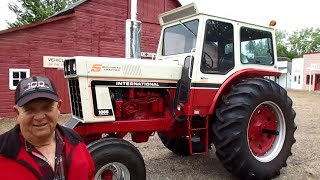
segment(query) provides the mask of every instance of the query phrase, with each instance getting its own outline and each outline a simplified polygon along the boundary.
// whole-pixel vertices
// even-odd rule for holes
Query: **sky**
[[[275,27],[277,29],[286,30],[290,32],[299,29],[307,28],[311,27],[320,28],[320,17],[319,13],[320,1],[318,0],[293,0],[289,1],[285,0],[265,0],[261,1],[257,0],[195,0],[196,5],[204,9],[209,10],[213,15],[225,17],[230,17],[234,19],[246,22],[268,26],[271,20],[275,20],[277,23]],[[179,0],[183,4],[191,3],[193,0]]]
[[[7,25],[6,20],[11,21],[9,22],[14,22],[16,18],[15,14],[11,11],[10,11],[8,7],[8,3],[12,1],[15,2],[15,0],[0,0],[0,30],[6,29],[8,28]]]
[[[246,22],[268,26],[269,22],[272,20],[276,20],[277,24],[275,27],[277,29],[285,30],[290,32],[295,30],[312,27],[316,28],[320,28],[320,16],[317,12],[319,11],[320,4],[320,0],[293,0],[289,1],[285,0],[266,0],[262,1],[256,0],[180,0],[181,4],[184,5],[193,2],[200,8],[210,12],[214,15],[222,17],[227,17],[238,20]],[[0,0],[0,31],[7,28],[6,20],[11,22],[15,21],[16,16],[13,12],[8,9],[8,2],[16,2],[16,0]]]

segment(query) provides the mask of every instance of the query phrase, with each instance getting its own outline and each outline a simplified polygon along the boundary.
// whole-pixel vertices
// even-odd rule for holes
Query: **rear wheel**
[[[280,174],[280,169],[285,166],[287,158],[291,155],[291,147],[295,141],[294,137],[294,133],[296,126],[294,122],[295,112],[292,108],[292,102],[284,89],[272,81],[260,78],[248,79],[234,86],[229,93],[222,98],[222,103],[216,111],[217,120],[213,122],[214,142],[218,157],[222,162],[226,169],[238,176],[245,179],[270,179]]]
[[[128,180],[146,180],[146,171],[144,162],[143,158],[138,149],[128,142],[122,139],[110,138],[101,139],[94,142],[88,145],[89,152],[90,152],[96,166],[96,170],[94,180],[111,180],[115,179]]]

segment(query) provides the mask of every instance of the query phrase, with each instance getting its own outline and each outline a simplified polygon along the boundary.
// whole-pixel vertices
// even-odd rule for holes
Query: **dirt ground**
[[[297,113],[296,119],[295,120],[298,127],[295,136],[297,141],[293,148],[293,156],[290,157],[287,162],[288,166],[282,169],[280,176],[275,179],[282,180],[318,179],[320,179],[320,108],[320,93],[315,92],[297,91],[288,91],[289,95],[293,100],[294,104],[294,108]],[[214,148],[210,151],[208,155],[185,157],[178,156],[172,153],[163,146],[157,136],[150,137],[149,143],[135,144],[143,155],[146,164],[147,172],[147,179],[154,180],[207,180],[212,179],[216,180],[237,179],[224,169],[220,162],[215,155]],[[16,124],[14,119],[0,119],[0,135],[12,127]],[[65,115],[61,117],[61,122],[62,122],[69,117]]]

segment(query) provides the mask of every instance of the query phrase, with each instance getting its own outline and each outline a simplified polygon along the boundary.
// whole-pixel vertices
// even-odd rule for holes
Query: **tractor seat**
[[[220,58],[219,61],[218,65],[220,73],[221,72],[226,72],[230,70],[234,67],[234,58],[233,53],[229,53],[225,55]]]

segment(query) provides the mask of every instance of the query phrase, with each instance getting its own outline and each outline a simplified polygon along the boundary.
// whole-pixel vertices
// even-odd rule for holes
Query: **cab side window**
[[[244,64],[254,64],[273,65],[274,63],[274,57],[272,39],[272,33],[267,31],[264,31],[246,27],[241,27],[240,31],[241,49],[241,62]]]
[[[201,66],[200,68],[201,72],[208,74],[225,74],[229,71],[234,67],[234,40],[233,25],[230,23],[222,22],[214,20],[207,20],[206,24],[206,28],[204,41],[201,62]]]

